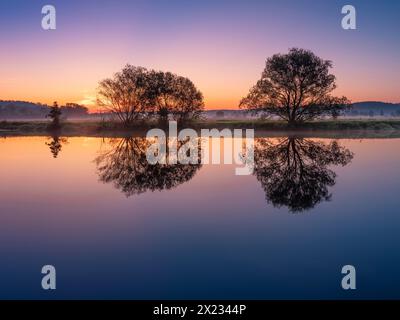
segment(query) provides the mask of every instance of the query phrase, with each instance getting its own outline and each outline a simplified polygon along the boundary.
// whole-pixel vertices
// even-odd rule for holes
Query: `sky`
[[[1,0],[0,8],[0,99],[51,103],[56,100],[60,103],[73,102],[84,104],[95,111],[96,92],[99,81],[112,75],[128,63],[152,69],[168,71],[190,78],[203,94],[207,109],[236,109],[241,99],[260,77],[267,58],[276,53],[284,53],[293,47],[308,48],[324,59],[333,60],[332,73],[336,75],[338,87],[335,91],[335,95],[344,95],[353,101],[375,101],[400,102],[400,95],[398,75],[400,70],[400,0],[369,1],[355,0],[340,1],[284,0],[275,1],[237,0],[149,0],[145,1],[111,0],[89,0],[83,1],[67,0]],[[341,9],[346,3],[356,7],[357,30],[344,30],[341,26],[342,14]],[[45,4],[55,5],[57,26],[56,30],[43,30],[41,26],[42,15],[41,10]]]

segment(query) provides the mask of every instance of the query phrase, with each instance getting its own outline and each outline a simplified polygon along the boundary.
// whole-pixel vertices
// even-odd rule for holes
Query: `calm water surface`
[[[36,298],[215,299],[400,298],[400,152],[400,139],[341,139],[261,138],[256,141],[255,173],[249,176],[235,176],[235,165],[149,166],[145,160],[146,140],[138,138],[124,139],[36,137],[0,137],[0,298]],[[41,267],[46,264],[55,265],[57,272],[57,290],[49,292],[41,289]],[[357,272],[357,290],[341,290],[341,267],[347,264],[355,265]]]

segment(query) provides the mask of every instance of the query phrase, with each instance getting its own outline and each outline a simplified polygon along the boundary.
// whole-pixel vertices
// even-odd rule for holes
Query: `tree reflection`
[[[148,162],[146,156],[146,152],[151,143],[148,139],[141,137],[131,137],[127,138],[122,138],[110,139],[108,144],[109,148],[100,152],[100,154],[95,160],[97,167],[97,172],[101,181],[105,183],[113,183],[116,188],[120,190],[127,196],[143,193],[149,191],[171,189],[179,185],[192,179],[201,166],[200,164],[168,164],[168,158],[166,164],[157,164],[153,165]]]
[[[287,206],[291,212],[298,212],[312,208],[321,201],[328,201],[332,198],[328,188],[335,185],[336,173],[328,167],[332,165],[339,165],[344,166],[351,162],[353,155],[351,151],[339,145],[337,141],[333,141],[329,143],[307,139],[294,137],[279,139],[270,139],[264,138],[256,139],[255,148],[255,162],[254,173],[259,181],[260,181],[265,192],[267,201],[276,207]]]
[[[65,138],[64,138],[57,136],[52,136],[51,139],[53,139],[49,142],[46,142],[46,145],[50,147],[49,148],[53,156],[53,158],[57,158],[62,149],[63,144],[69,143],[67,142],[69,141]]]

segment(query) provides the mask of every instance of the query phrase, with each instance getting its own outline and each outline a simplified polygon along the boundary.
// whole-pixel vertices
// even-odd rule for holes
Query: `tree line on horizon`
[[[46,117],[49,113],[52,107],[45,104],[22,101],[10,101],[0,100],[0,117],[17,118],[42,118]],[[64,118],[73,117],[83,117],[89,115],[89,109],[85,106],[75,103],[67,103],[59,107]]]
[[[46,104],[29,102],[27,101],[10,101],[0,100],[0,121],[10,119],[42,119],[47,115],[50,107]],[[393,117],[400,117],[400,103],[394,103],[375,101],[365,101],[363,102],[356,102],[351,104],[351,109],[344,111],[344,115],[346,116],[359,117],[357,116],[368,117],[382,116]],[[201,115],[208,118],[223,119],[221,118],[234,119],[243,119],[250,110],[243,109],[219,109],[203,110]],[[86,111],[87,107],[83,106],[84,110],[75,112],[67,112],[63,118],[67,118],[71,117],[76,118],[108,118],[109,112],[93,112]],[[263,116],[263,112],[261,110],[257,116]],[[65,111],[65,106],[61,106],[62,110]]]

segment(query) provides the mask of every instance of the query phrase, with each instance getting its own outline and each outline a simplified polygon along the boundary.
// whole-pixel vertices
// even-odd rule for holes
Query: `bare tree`
[[[101,81],[99,84],[97,100],[99,105],[116,116],[125,125],[130,125],[136,120],[140,118],[147,110],[149,106],[149,73],[145,68],[137,67],[127,64],[122,71],[115,74],[113,78],[109,78]]]
[[[126,125],[131,125],[134,121],[147,114],[157,115],[162,120],[168,120],[170,114],[177,120],[185,120],[195,118],[201,113],[204,108],[203,98],[202,94],[189,79],[167,72],[156,71],[134,66],[127,64],[122,71],[115,74],[113,78],[106,79],[100,82],[98,92],[98,104],[106,110],[116,115],[118,119]]]
[[[277,139],[261,138],[257,138],[255,142],[255,154],[254,161],[255,163],[254,174],[260,182],[265,192],[267,201],[278,207],[287,206],[291,212],[299,212],[310,209],[322,201],[327,201],[331,199],[331,194],[328,188],[334,186],[336,182],[336,174],[331,167],[336,166],[345,166],[352,161],[354,154],[348,149],[340,145],[336,140],[329,143],[298,137],[290,137]]]
[[[290,124],[293,124],[317,118],[324,115],[338,115],[350,105],[350,101],[345,97],[335,97],[331,96],[331,92],[336,88],[335,76],[329,73],[329,70],[332,66],[332,62],[328,60],[323,60],[310,51],[296,48],[291,48],[288,54],[276,54],[267,59],[265,68],[260,79],[245,98],[241,100],[240,107],[255,111],[264,111],[267,115],[276,116],[286,121]]]
[[[171,189],[192,179],[201,167],[201,163],[191,164],[168,164],[168,160],[166,164],[150,164],[146,159],[147,149],[152,143],[147,138],[141,137],[129,137],[125,138],[114,138],[110,139],[105,147],[96,158],[97,172],[101,181],[105,183],[113,183],[115,187],[123,192],[127,197],[149,191],[158,191]]]

